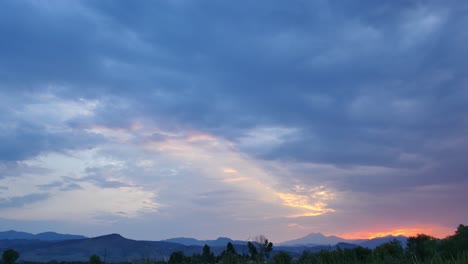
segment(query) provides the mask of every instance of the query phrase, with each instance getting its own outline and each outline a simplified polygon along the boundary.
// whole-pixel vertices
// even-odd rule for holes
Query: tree
[[[380,260],[389,259],[400,259],[402,258],[404,253],[404,249],[400,241],[393,239],[392,241],[382,244],[375,248],[374,252],[374,256],[378,259]]]
[[[235,264],[239,263],[239,257],[234,247],[231,242],[228,242],[226,248],[226,250],[221,253],[221,260],[223,264]]]
[[[237,254],[236,254],[231,251],[226,251],[222,253],[221,260],[223,264],[237,264],[239,263],[239,259]]]
[[[211,250],[209,246],[206,243],[203,248],[202,257],[203,264],[204,263],[214,263],[214,258],[215,260],[214,254]]]
[[[371,255],[373,251],[367,248],[361,247],[363,246],[359,246],[351,250],[354,252],[354,253],[357,259],[358,260],[362,262],[366,261]]]
[[[297,262],[298,263],[302,264],[303,263],[312,263],[314,258],[314,254],[312,253],[308,250],[304,250],[299,258]]]
[[[89,260],[89,264],[101,264],[102,262],[99,256],[94,254],[95,255],[90,256]]]
[[[273,256],[273,260],[274,264],[290,264],[292,260],[292,257],[286,252],[282,251]]]
[[[14,264],[19,257],[19,253],[16,251],[12,249],[8,249],[4,251],[2,255],[2,259],[4,264]]]
[[[270,252],[272,251],[273,247],[273,243],[268,241],[268,240],[264,235],[260,235],[254,238],[254,243],[251,243],[252,245],[255,244],[257,248],[257,257],[259,261],[264,262],[264,261],[269,259]],[[250,252],[250,247],[249,250]],[[252,251],[251,254],[252,256]]]
[[[171,264],[175,264],[184,263],[185,261],[185,256],[183,251],[177,251],[175,252],[174,252],[170,255],[169,262],[167,263]]]
[[[234,247],[231,242],[228,242],[226,251],[237,255],[237,253]]]
[[[437,249],[437,242],[436,238],[428,235],[423,234],[419,234],[415,237],[409,237],[407,241],[407,252],[411,258],[415,258],[420,261],[425,261],[430,259],[434,257]]]
[[[467,253],[468,253],[468,226],[460,225],[459,225],[454,235],[448,237],[442,240],[440,246],[442,253],[445,257],[452,258],[456,257],[458,254]]]
[[[253,260],[257,260],[258,256],[258,252],[256,247],[253,243],[249,241],[248,244],[247,244],[250,255],[250,259]]]

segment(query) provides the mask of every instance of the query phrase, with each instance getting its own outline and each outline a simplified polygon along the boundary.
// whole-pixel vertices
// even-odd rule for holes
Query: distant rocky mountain
[[[279,243],[282,246],[308,246],[329,245],[335,245],[341,242],[348,242],[348,240],[335,236],[326,236],[320,233],[312,233],[304,237]]]
[[[13,239],[38,240],[47,241],[59,241],[68,240],[81,239],[86,238],[85,236],[77,235],[64,234],[60,234],[55,232],[45,232],[37,234],[33,234],[24,232],[20,232],[11,230],[9,231],[0,232],[0,240],[8,239],[12,240]]]
[[[204,246],[205,244],[211,247],[217,247],[226,246],[229,242],[233,244],[234,245],[242,245],[247,244],[247,241],[233,240],[229,238],[225,237],[220,237],[215,240],[198,240],[194,238],[187,238],[181,237],[179,238],[174,238],[163,240],[161,241],[176,243],[189,246]]]
[[[300,246],[313,247],[323,245],[340,245],[341,243],[355,245],[365,247],[372,249],[382,244],[390,241],[396,239],[401,242],[404,247],[406,244],[407,237],[403,236],[391,236],[381,237],[370,239],[360,239],[350,240],[335,236],[326,236],[320,233],[312,233],[304,237],[298,239],[286,241],[278,244],[284,246]]]

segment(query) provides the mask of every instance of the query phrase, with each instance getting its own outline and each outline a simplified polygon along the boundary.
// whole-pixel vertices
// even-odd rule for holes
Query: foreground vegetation
[[[262,263],[287,264],[375,264],[379,263],[388,264],[410,263],[415,264],[468,264],[468,226],[460,225],[454,234],[442,240],[423,234],[408,238],[405,247],[397,239],[383,244],[373,250],[361,247],[350,249],[333,249],[314,252],[305,251],[299,256],[292,257],[288,252],[277,252],[272,255],[273,245],[263,236],[259,236],[254,243],[248,242],[248,248],[249,254],[238,254],[232,244],[228,243],[226,249],[219,256],[215,256],[208,245],[204,245],[202,253],[186,257],[182,251],[173,252],[167,261],[144,259],[132,262],[142,264],[213,264],[217,263],[230,264],[236,264],[247,263],[251,264]],[[14,264],[19,257],[19,253],[9,248],[2,254],[2,264]],[[98,255],[92,255],[87,262],[60,262],[52,261],[47,264],[105,264]],[[38,263],[22,261],[23,264],[36,264]]]

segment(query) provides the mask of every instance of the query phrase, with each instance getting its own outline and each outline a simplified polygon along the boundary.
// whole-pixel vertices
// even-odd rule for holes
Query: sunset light
[[[248,1],[178,0],[155,1],[89,0],[0,0],[0,253],[7,251],[2,264],[97,264],[133,263],[166,264],[279,264],[342,263],[353,264],[400,263],[468,263],[468,147],[468,0],[386,1]]]
[[[349,233],[342,234],[339,236],[348,239],[370,239],[380,237],[391,236],[389,235],[396,236],[407,236],[405,237],[415,236],[419,234],[427,234],[439,238],[444,238],[448,236],[453,234],[453,228],[439,227],[411,227],[409,228],[400,228],[392,229],[384,231],[365,231]]]

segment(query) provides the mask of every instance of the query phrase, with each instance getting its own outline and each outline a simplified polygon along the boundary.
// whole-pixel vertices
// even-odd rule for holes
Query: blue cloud
[[[69,10],[61,5],[51,9],[26,3],[4,2],[0,33],[10,38],[0,48],[6,84],[37,89],[47,83],[65,87],[55,92],[62,96],[107,97],[110,93],[117,98],[124,98],[129,107],[113,109],[111,104],[100,110],[94,122],[127,125],[126,121],[136,116],[145,116],[167,124],[180,123],[232,139],[242,136],[246,130],[259,125],[277,125],[299,127],[305,136],[265,154],[267,158],[288,158],[347,165],[411,166],[415,164],[399,164],[397,158],[402,152],[421,153],[428,137],[440,140],[461,135],[466,128],[462,121],[468,110],[465,103],[466,93],[462,78],[466,73],[462,56],[468,52],[462,44],[466,40],[462,34],[452,34],[463,29],[465,20],[453,6],[430,2],[423,5],[395,3],[375,4],[371,2],[341,5],[332,1],[323,3],[279,4],[251,3],[248,8],[237,4],[144,3],[130,7],[124,4],[84,2],[77,4],[78,9],[87,13]],[[42,129],[26,124],[3,136],[1,141],[8,143],[1,154],[5,159],[16,160],[37,155],[43,149],[52,148],[66,139],[38,133]],[[407,100],[414,100],[420,107],[396,114],[396,108],[386,104],[388,100]],[[425,33],[421,42],[408,47],[403,45],[402,39]],[[353,115],[350,110],[364,94],[369,103],[361,105]],[[23,138],[29,139],[27,150],[16,147]],[[313,135],[321,141],[318,147],[307,135]],[[316,98],[329,98],[324,106]]]
[[[12,208],[21,207],[29,204],[48,199],[50,196],[49,194],[41,193],[32,193],[34,194],[30,194],[22,196],[18,196],[6,198],[1,198],[0,201],[0,208]]]

